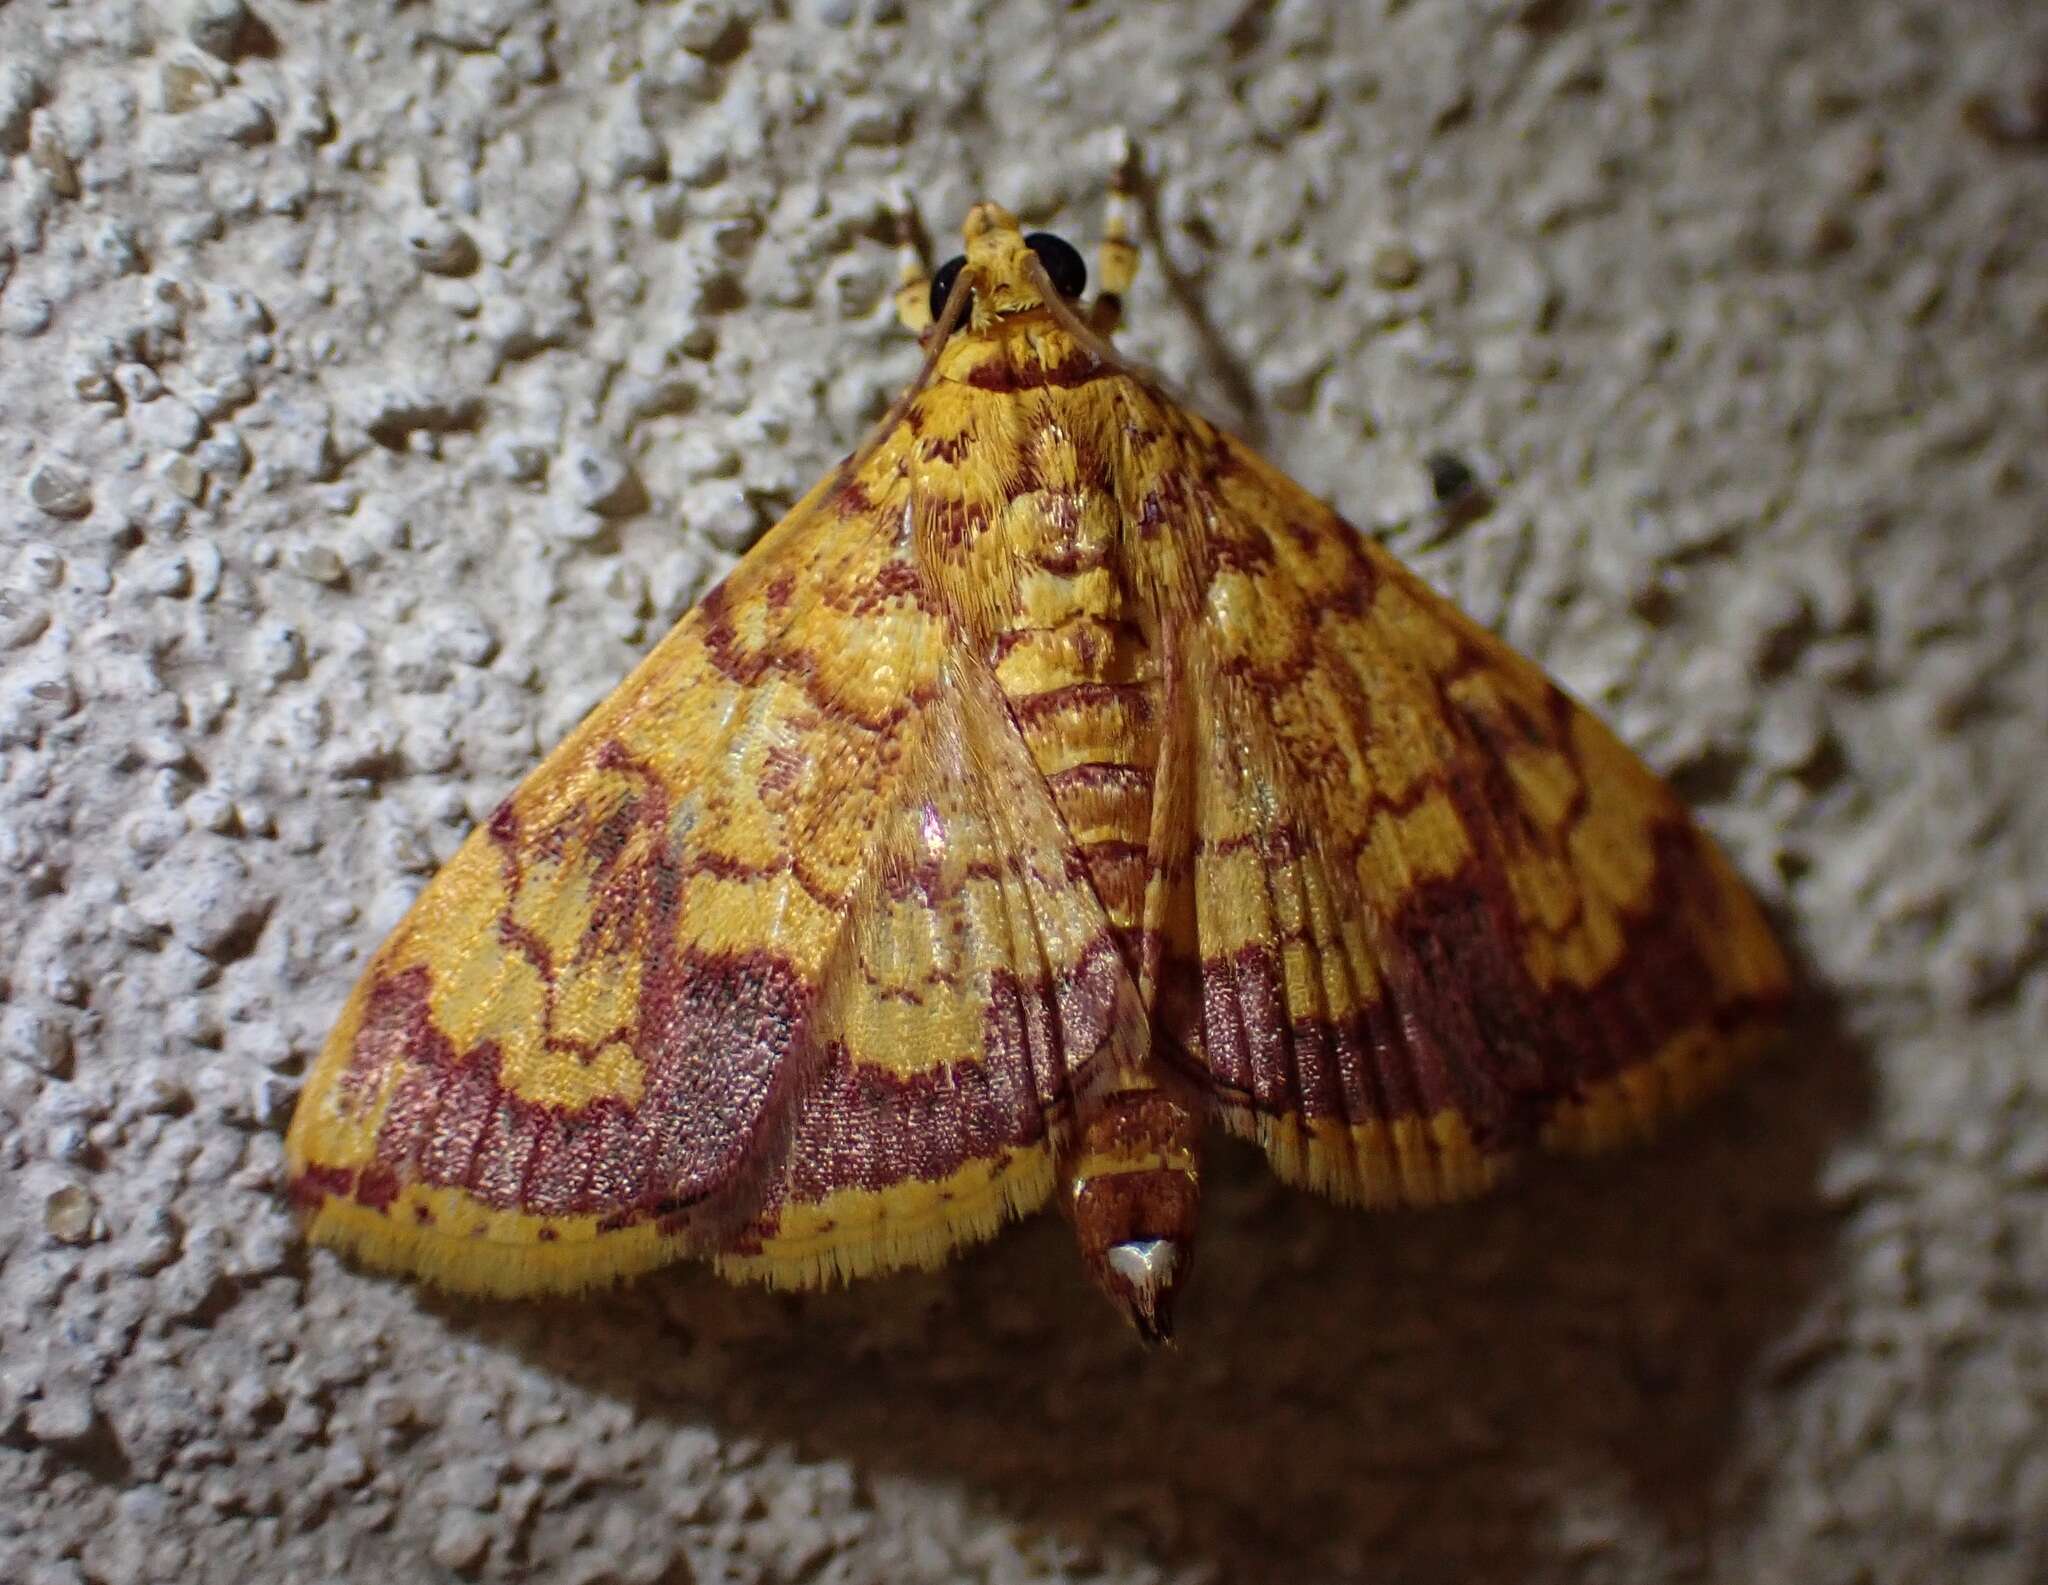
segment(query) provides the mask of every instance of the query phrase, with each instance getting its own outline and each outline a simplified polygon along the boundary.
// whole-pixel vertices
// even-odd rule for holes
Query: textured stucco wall
[[[1409,0],[1156,3],[520,0],[0,0],[0,1580],[700,1580],[2030,1581],[2048,1577],[2048,1144],[2043,434],[2048,434],[2048,15],[2028,0]],[[1159,177],[1158,225],[1126,342],[1556,671],[1693,797],[1781,917],[1819,991],[1788,1056],[1649,1153],[1538,1171],[1505,1197],[1451,1214],[1360,1217],[1279,1190],[1240,1155],[1221,1162],[1179,1353],[1143,1359],[1080,1278],[1064,1228],[1043,1220],[944,1272],[793,1302],[678,1270],[591,1304],[468,1306],[305,1253],[274,1193],[282,1127],[301,1071],[366,950],[459,836],[882,406],[916,361],[889,317],[881,199],[903,178],[938,230],[984,193],[1092,239],[1110,121],[1137,132]],[[1443,447],[1472,462],[1496,504],[1459,526],[1432,513],[1423,458]]]

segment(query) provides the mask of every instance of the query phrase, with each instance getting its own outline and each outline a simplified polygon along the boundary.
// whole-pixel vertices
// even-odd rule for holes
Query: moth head
[[[930,306],[934,324],[941,320],[957,283],[964,279],[969,298],[956,328],[965,329],[1045,308],[1048,289],[1069,303],[1079,298],[1086,285],[1086,265],[1072,245],[1050,232],[1023,233],[1015,216],[997,204],[983,201],[970,210],[963,231],[967,251],[943,264],[932,276]]]

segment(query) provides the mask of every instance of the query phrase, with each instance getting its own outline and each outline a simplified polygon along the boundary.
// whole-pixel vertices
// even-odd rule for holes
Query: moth
[[[1788,968],[1751,894],[1670,791],[1564,692],[1248,447],[1173,400],[1110,343],[1138,263],[1127,177],[1113,189],[1092,302],[1079,253],[985,201],[965,218],[965,252],[933,275],[908,244],[897,311],[924,344],[923,369],[867,442],[811,491],[462,845],[371,960],[306,1083],[288,1135],[289,1190],[314,1240],[453,1289],[505,1295],[581,1289],[693,1255],[734,1276],[795,1288],[927,1265],[1056,1199],[1092,1279],[1148,1341],[1166,1338],[1194,1257],[1205,1133],[1253,1140],[1282,1179],[1363,1206],[1425,1205],[1480,1193],[1532,1148],[1594,1149],[1636,1136],[1712,1087],[1768,1039],[1788,996]]]

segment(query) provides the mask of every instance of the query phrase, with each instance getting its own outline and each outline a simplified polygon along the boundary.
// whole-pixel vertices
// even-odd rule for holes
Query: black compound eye
[[[1050,233],[1037,232],[1026,235],[1023,240],[1038,257],[1055,289],[1065,298],[1079,297],[1087,284],[1087,270],[1080,253],[1063,238]]]
[[[934,324],[941,318],[954,285],[966,261],[965,256],[956,256],[941,266],[933,276],[930,285],[930,314]],[[971,292],[968,305],[971,311]]]

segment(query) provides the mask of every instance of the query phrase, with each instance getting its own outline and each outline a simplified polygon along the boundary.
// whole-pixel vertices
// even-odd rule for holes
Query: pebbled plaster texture
[[[2048,625],[2048,14],[2026,0],[1070,0],[419,0],[0,0],[0,1580],[42,1585],[303,1581],[830,1582],[2033,1582],[2048,1576]],[[1089,240],[1116,121],[1143,141],[1156,193],[1127,344],[1552,668],[1696,799],[1802,953],[1815,994],[1785,1055],[1649,1152],[1534,1171],[1501,1198],[1450,1213],[1363,1217],[1278,1189],[1241,1155],[1222,1159],[1180,1350],[1143,1358],[1085,1286],[1057,1221],[1024,1226],[947,1270],[791,1300],[679,1270],[584,1304],[466,1305],[308,1255],[277,1198],[281,1134],[300,1074],[365,952],[471,824],[883,407],[916,362],[889,314],[885,200],[904,181],[938,231],[984,193]],[[1447,511],[1431,493],[1437,453],[1469,466],[1477,489]]]

